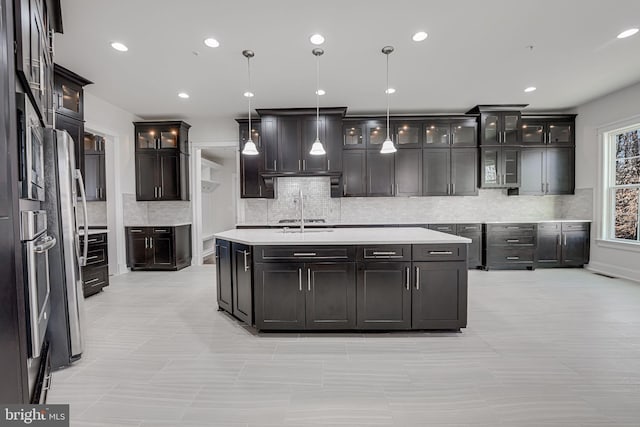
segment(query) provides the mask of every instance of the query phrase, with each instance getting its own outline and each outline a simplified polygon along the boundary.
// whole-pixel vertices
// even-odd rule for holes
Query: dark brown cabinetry
[[[468,238],[473,242],[467,245],[467,256],[468,268],[473,269],[481,267],[483,265],[482,260],[483,239],[481,223],[463,223],[459,224],[429,224],[428,228],[433,230]]]
[[[82,268],[83,288],[84,296],[87,297],[95,294],[99,292],[105,287],[109,285],[108,260],[108,247],[107,233],[99,233],[88,235],[87,264]],[[81,250],[84,244],[84,239],[81,239]]]
[[[535,255],[537,243],[537,225],[530,223],[506,223],[502,224],[484,224],[484,242],[485,267],[487,270],[492,269],[521,269],[525,268],[532,269],[534,268]]]
[[[127,265],[133,270],[179,270],[191,265],[191,225],[181,225],[183,226],[126,227],[127,245]]]
[[[426,149],[422,151],[423,159],[423,195],[428,196],[467,195],[477,195],[477,154],[475,148],[441,148],[437,149]]]
[[[273,187],[267,187],[261,174],[265,169],[265,152],[261,132],[261,121],[256,122],[252,121],[252,139],[258,149],[259,155],[240,155],[240,166],[241,198],[274,198],[274,194]],[[241,153],[247,140],[249,132],[248,127],[248,120],[238,120],[239,128],[239,148]]]
[[[575,145],[575,115],[527,115],[522,117],[521,123],[522,133],[522,145],[525,146],[531,145],[535,146],[540,145],[548,145],[571,146]]]
[[[482,146],[480,149],[480,176],[480,186],[483,188],[516,188],[520,186],[521,151],[521,147],[509,146]]]
[[[423,163],[422,150],[413,148],[405,148],[395,153],[395,163],[394,167],[395,173],[395,196],[419,196],[423,195],[423,184],[422,180],[423,168]]]
[[[189,166],[188,131],[190,127],[187,123],[179,121],[161,121],[159,122],[134,122],[135,130],[135,160],[136,182],[136,200],[141,201],[189,200]]]
[[[376,150],[366,150],[366,182],[367,196],[392,196],[394,193],[395,178],[394,163],[394,155],[383,154]]]
[[[521,141],[521,114],[519,110],[505,111],[495,110],[491,111],[491,105],[488,111],[482,107],[480,117],[480,145],[502,145],[507,144],[520,145]],[[515,106],[518,107],[525,107],[523,106]]]
[[[366,150],[345,150],[343,153],[342,166],[343,164],[343,196],[354,196],[359,197],[367,195],[366,176],[367,171],[366,164]]]
[[[252,283],[253,267],[251,247],[247,245],[232,242],[231,247],[232,275],[231,279],[232,285],[232,312],[234,316],[251,326],[253,323],[253,288]]]
[[[577,222],[546,222],[538,225],[536,256],[536,267],[584,266],[589,260],[589,240],[590,224]]]
[[[81,172],[83,176],[86,176],[85,166],[84,145],[84,96],[83,87],[91,83],[90,81],[55,63],[54,68],[55,113],[55,125],[56,129],[67,131],[73,139],[74,145],[74,151],[76,166]]]
[[[232,313],[233,311],[233,288],[232,273],[233,269],[232,262],[231,242],[217,239],[215,244],[216,270],[217,300],[219,309]]]
[[[102,137],[85,132],[84,135],[84,165],[85,173],[84,178],[86,197],[87,201],[106,201],[106,195],[105,147],[105,141]]]

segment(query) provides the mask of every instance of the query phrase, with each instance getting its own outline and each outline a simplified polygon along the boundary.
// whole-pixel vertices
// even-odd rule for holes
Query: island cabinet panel
[[[407,330],[411,328],[411,288],[410,284],[411,268],[411,262],[366,262],[358,264],[357,281],[357,329],[388,330]]]
[[[231,242],[224,240],[216,240],[215,252],[216,260],[216,274],[217,297],[218,307],[231,313],[233,304],[232,291],[232,269],[231,246]]]
[[[465,261],[459,262],[417,262],[413,263],[412,318],[412,329],[458,329],[466,326],[467,316],[467,265]]]
[[[314,263],[306,265],[307,280],[306,305],[306,329],[354,329],[356,325],[356,301],[355,264],[350,262],[344,263]]]
[[[250,326],[253,324],[253,305],[252,272],[252,255],[250,246],[238,243],[232,242],[231,248],[232,258],[232,302],[233,300],[232,314]]]
[[[292,330],[300,330],[305,329],[306,320],[305,305],[305,289],[303,289],[303,279],[304,263],[286,262],[277,262],[275,263],[261,263],[255,264],[254,277],[254,289],[255,311],[256,316],[255,325],[257,329],[273,330],[277,329]]]

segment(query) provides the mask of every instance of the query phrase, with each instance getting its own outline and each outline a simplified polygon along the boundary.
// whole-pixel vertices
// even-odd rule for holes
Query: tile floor
[[[86,301],[86,349],[83,359],[74,366],[55,373],[48,403],[70,403],[72,426],[443,426],[639,426],[640,420],[640,284],[595,275],[580,269],[539,270],[532,272],[471,271],[469,278],[469,327],[461,333],[317,334],[256,334],[216,308],[215,266],[208,265],[172,273],[132,273],[112,278],[110,288]]]

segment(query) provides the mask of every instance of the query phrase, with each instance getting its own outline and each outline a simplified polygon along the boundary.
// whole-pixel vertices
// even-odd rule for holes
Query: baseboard
[[[585,268],[586,269],[595,273],[600,273],[619,278],[624,279],[636,282],[640,282],[640,271],[608,264],[591,261]]]

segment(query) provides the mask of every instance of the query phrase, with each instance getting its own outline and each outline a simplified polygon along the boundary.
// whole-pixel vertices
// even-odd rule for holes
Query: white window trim
[[[599,216],[596,233],[596,245],[612,249],[640,251],[640,242],[634,242],[626,240],[611,238],[610,231],[614,225],[614,218],[609,208],[612,203],[611,199],[612,195],[609,184],[613,173],[612,168],[613,151],[610,142],[611,136],[628,130],[634,130],[640,128],[640,114],[627,119],[609,124],[598,129],[598,136],[599,146],[598,155],[599,159],[598,166],[597,194],[596,205]]]

